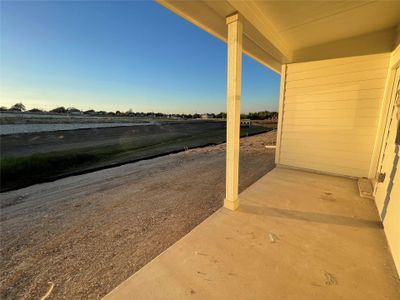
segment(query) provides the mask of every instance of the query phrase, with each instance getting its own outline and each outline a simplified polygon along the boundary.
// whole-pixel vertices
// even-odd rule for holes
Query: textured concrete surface
[[[400,299],[400,284],[376,209],[372,200],[359,197],[356,180],[280,168],[276,168],[240,194],[241,208],[234,212],[221,208],[184,237],[107,295],[104,299],[243,299]]]

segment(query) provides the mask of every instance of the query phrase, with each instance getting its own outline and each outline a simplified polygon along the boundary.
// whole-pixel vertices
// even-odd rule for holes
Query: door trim
[[[374,194],[375,195],[377,186],[376,181],[378,173],[381,167],[382,160],[388,132],[389,128],[388,128],[390,119],[389,116],[393,102],[393,98],[392,96],[396,78],[396,72],[400,65],[400,43],[395,50],[391,53],[388,71],[388,75],[381,110],[380,117],[378,125],[378,130],[376,135],[375,144],[372,156],[368,178],[375,179]]]

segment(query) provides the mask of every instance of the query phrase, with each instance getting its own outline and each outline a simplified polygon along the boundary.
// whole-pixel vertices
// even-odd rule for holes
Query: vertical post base
[[[230,210],[235,211],[239,206],[239,200],[237,199],[233,201],[229,200],[225,198],[224,203],[224,207]]]

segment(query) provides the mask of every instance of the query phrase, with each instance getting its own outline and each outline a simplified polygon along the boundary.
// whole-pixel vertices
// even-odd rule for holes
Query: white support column
[[[226,161],[226,197],[224,203],[224,207],[233,210],[237,209],[239,205],[238,195],[239,185],[239,159],[240,137],[240,106],[241,86],[242,64],[242,31],[243,33],[242,17],[237,13],[226,18],[226,23],[228,27],[228,40],[227,38],[228,52],[227,79],[227,138]]]

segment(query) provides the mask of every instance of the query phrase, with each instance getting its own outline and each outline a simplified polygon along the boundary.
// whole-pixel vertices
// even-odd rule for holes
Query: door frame
[[[371,162],[369,174],[369,178],[374,179],[374,196],[377,190],[377,177],[380,170],[382,166],[382,161],[387,140],[389,128],[391,107],[394,105],[394,100],[392,94],[394,88],[396,73],[396,69],[400,67],[400,43],[396,48],[391,54],[389,64],[388,73],[383,100],[381,111],[381,115],[378,126],[378,131],[376,136],[375,145]]]

